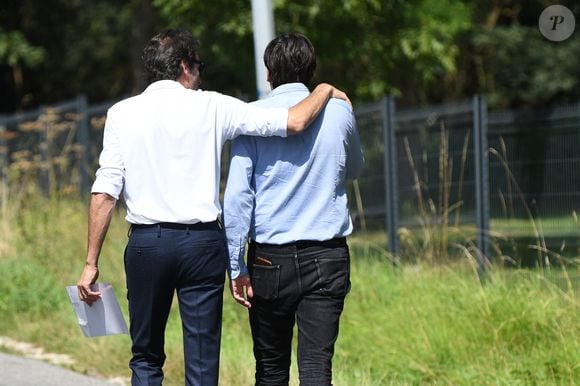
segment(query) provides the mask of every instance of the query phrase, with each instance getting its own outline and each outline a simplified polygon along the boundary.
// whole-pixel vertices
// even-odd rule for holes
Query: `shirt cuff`
[[[97,174],[97,177],[91,188],[91,193],[105,193],[118,200],[122,189],[123,183],[116,183],[102,175]]]
[[[248,270],[244,260],[244,256],[245,248],[240,248],[229,246],[230,254],[228,264],[228,274],[232,280],[237,278],[243,275],[248,274]]]
[[[272,135],[282,137],[287,137],[288,115],[289,114],[288,109],[284,108],[272,108],[273,113],[269,122],[269,126],[275,130],[272,131]]]

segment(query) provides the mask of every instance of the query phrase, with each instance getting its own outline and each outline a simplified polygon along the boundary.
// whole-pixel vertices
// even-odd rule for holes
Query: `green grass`
[[[545,237],[573,237],[580,238],[580,224],[573,214],[567,216],[543,218],[538,218],[534,220],[537,230]],[[496,218],[491,220],[490,226],[491,230],[505,237],[535,237],[533,223],[528,219],[510,219],[508,218],[504,219]]]
[[[360,385],[572,385],[580,383],[580,302],[575,292],[553,284],[537,271],[491,269],[483,286],[478,280],[468,261],[442,265],[415,264],[392,268],[376,235],[360,235],[352,239],[352,289],[347,299],[334,361],[334,385]],[[74,201],[46,201],[39,199],[26,201],[26,206],[2,215],[0,226],[4,232],[0,255],[0,335],[35,344],[50,352],[70,355],[75,359],[74,370],[104,377],[129,377],[127,363],[130,353],[130,339],[124,335],[88,339],[83,336],[63,287],[76,283],[84,262],[86,235],[86,206]],[[222,385],[251,385],[253,378],[253,359],[246,311],[234,302],[226,290],[220,376]],[[127,310],[122,255],[126,239],[126,226],[121,211],[115,217],[101,256],[101,280],[113,283],[122,308]],[[166,344],[166,386],[183,384],[181,333],[178,311],[174,306],[168,325]],[[297,371],[293,363],[291,385],[297,385]]]

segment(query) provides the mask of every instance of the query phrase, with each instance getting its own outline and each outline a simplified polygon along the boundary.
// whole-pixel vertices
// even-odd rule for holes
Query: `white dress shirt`
[[[187,89],[177,82],[168,79],[151,84],[142,94],[120,101],[109,109],[105,126],[102,152],[99,159],[99,167],[91,192],[96,193],[106,193],[118,200],[122,190],[127,207],[126,221],[135,224],[149,224],[161,222],[171,222],[189,224],[215,221],[221,212],[219,200],[220,166],[222,148],[225,141],[242,134],[258,136],[274,135],[284,137],[287,133],[288,110],[284,108],[262,108],[247,104],[235,98],[215,92]]]

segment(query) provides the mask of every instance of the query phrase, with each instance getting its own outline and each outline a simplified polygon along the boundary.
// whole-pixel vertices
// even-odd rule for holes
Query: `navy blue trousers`
[[[164,377],[162,368],[166,358],[164,350],[165,330],[174,294],[176,291],[182,320],[186,385],[214,386],[218,384],[219,360],[223,296],[227,254],[227,249],[223,232],[217,223],[193,224],[187,228],[178,224],[169,224],[149,226],[133,226],[125,252],[125,266],[130,319],[130,333],[132,341],[132,358],[129,364],[132,371],[132,385],[161,385]]]
[[[301,386],[329,386],[332,381],[332,359],[339,330],[339,320],[343,309],[345,297],[350,289],[350,254],[345,239],[336,239],[323,242],[304,241],[280,246],[251,243],[248,252],[248,267],[252,283],[254,296],[251,300],[252,306],[249,311],[256,363],[256,385],[288,385],[293,333],[293,327],[297,322],[298,332],[298,367]]]

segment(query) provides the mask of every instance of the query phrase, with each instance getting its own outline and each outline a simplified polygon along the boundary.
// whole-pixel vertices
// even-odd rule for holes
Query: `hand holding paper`
[[[79,324],[85,336],[90,337],[118,334],[128,334],[127,326],[112,287],[110,283],[94,283],[92,290],[100,293],[100,299],[96,300],[91,306],[80,300],[77,286],[67,286],[66,289],[78,319]]]
[[[79,293],[79,298],[84,301],[89,305],[91,305],[101,297],[101,293],[97,291],[94,291],[92,287],[98,278],[99,274],[98,268],[96,265],[86,264],[79,280],[77,286]]]

